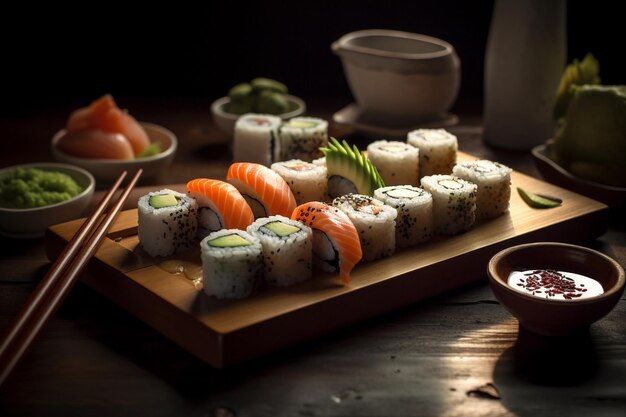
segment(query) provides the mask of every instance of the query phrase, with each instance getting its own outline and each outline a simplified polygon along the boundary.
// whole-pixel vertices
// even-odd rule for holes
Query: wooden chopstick
[[[59,306],[69,292],[77,278],[97,249],[107,232],[142,173],[140,168],[128,184],[114,205],[94,231],[94,227],[100,219],[102,213],[127,174],[125,170],[100,202],[92,214],[82,225],[30,297],[16,320],[10,327],[6,338],[0,345],[0,386],[4,383],[36,336]]]

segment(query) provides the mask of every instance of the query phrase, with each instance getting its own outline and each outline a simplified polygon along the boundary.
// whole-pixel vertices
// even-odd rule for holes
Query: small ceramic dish
[[[576,245],[552,242],[540,242],[519,245],[500,251],[490,261],[487,269],[491,288],[496,297],[509,312],[519,320],[520,325],[533,332],[550,336],[565,336],[584,329],[607,314],[616,304],[623,293],[626,279],[624,269],[613,259],[597,251]],[[597,296],[567,300],[541,297],[525,293],[513,288],[507,281],[511,272],[530,269],[565,271],[586,276],[592,278],[600,283],[604,292]]]
[[[25,239],[36,238],[43,236],[47,228],[52,225],[64,222],[84,216],[93,195],[95,186],[95,179],[89,172],[79,167],[58,163],[46,163],[24,164],[0,169],[0,176],[16,168],[36,168],[48,171],[62,172],[73,178],[83,189],[81,193],[69,200],[45,206],[33,208],[6,208],[0,207],[0,234],[8,237]]]
[[[421,34],[391,30],[376,29],[358,31],[347,33],[331,44],[332,51],[340,57],[349,87],[362,113],[378,124],[413,125],[442,118],[450,109],[457,97],[461,80],[460,61],[453,46],[443,40]]]
[[[230,136],[233,136],[234,132],[234,127],[237,120],[241,115],[240,114],[230,113],[227,110],[230,99],[229,97],[225,96],[214,101],[211,106],[212,117],[214,122],[219,129]],[[306,105],[303,100],[295,96],[287,95],[287,99],[289,103],[289,111],[278,115],[276,115],[285,120],[302,115],[306,112]]]
[[[56,146],[65,133],[65,129],[61,130],[54,135],[52,141],[52,154],[54,159],[61,162],[81,167],[92,173],[96,180],[99,188],[112,184],[118,178],[122,171],[127,170],[129,175],[133,175],[139,168],[143,169],[141,180],[146,180],[155,177],[169,166],[173,160],[177,149],[178,143],[177,139],[173,132],[163,127],[154,124],[141,122],[140,123],[145,130],[149,138],[151,143],[159,142],[161,149],[161,153],[153,156],[128,160],[100,159],[84,158],[73,156],[63,152]]]
[[[548,181],[562,187],[602,202],[615,209],[621,209],[626,208],[626,188],[606,185],[580,178],[575,176],[552,160],[548,155],[547,150],[551,141],[549,140],[546,144],[538,145],[532,149],[532,153],[535,164],[542,176]]]

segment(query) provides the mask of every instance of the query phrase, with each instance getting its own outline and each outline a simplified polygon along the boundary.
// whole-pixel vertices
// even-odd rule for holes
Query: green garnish
[[[153,156],[158,154],[161,152],[161,148],[159,143],[157,142],[153,142],[155,143],[152,143],[136,156],[136,158],[144,158]]]
[[[589,84],[595,85],[600,84],[599,69],[599,63],[590,52],[588,53],[581,62],[576,59],[570,64],[566,68],[563,74],[557,91],[556,98],[553,110],[553,116],[556,121],[566,115],[568,106],[573,94],[570,87],[575,86],[579,86]]]
[[[341,143],[336,139],[331,137],[327,147],[319,149],[324,153],[329,176],[336,175],[346,178],[354,184],[359,194],[374,196],[374,190],[385,186],[383,181],[377,169],[367,157],[354,145],[351,147],[345,140]]]
[[[517,187],[518,192],[521,197],[530,207],[539,208],[553,208],[561,205],[562,200],[556,198],[543,195],[538,195],[527,191],[519,187]]]
[[[226,109],[228,112],[236,114],[253,113],[258,113],[271,114],[275,115],[285,113],[291,110],[291,104],[287,97],[288,89],[284,84],[272,79],[266,78],[255,78],[249,83],[241,83],[236,85],[230,89],[228,94],[230,101]]]

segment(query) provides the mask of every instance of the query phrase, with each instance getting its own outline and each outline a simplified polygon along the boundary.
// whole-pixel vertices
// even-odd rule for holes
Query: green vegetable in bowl
[[[236,114],[242,114],[252,112],[270,114],[280,114],[290,111],[289,104],[286,96],[288,89],[284,84],[272,79],[266,78],[255,78],[249,83],[244,83],[238,84],[230,89],[228,95],[230,99],[227,110],[228,112]]]
[[[571,96],[563,122],[556,134],[553,145],[549,148],[549,155],[553,160],[578,177],[613,186],[626,186],[626,86],[572,85],[568,90]]]
[[[553,110],[553,116],[557,121],[564,116],[567,111],[568,106],[572,96],[571,86],[577,86],[590,84],[595,85],[600,84],[599,69],[599,63],[590,52],[589,52],[581,62],[576,59],[569,65],[566,68],[563,74],[557,91],[556,98]]]
[[[19,167],[4,174],[0,178],[0,207],[6,208],[19,209],[32,208],[46,206],[68,200],[82,192],[83,188],[70,176],[62,172],[45,170],[34,168],[23,168]]]

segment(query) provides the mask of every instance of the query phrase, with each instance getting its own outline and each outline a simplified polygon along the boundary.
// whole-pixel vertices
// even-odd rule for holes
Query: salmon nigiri
[[[298,206],[294,211],[291,218],[313,228],[313,257],[315,266],[328,272],[339,270],[342,281],[347,285],[350,281],[350,273],[354,267],[362,258],[361,243],[356,228],[346,214],[339,209],[320,202],[310,202]]]
[[[212,232],[223,229],[237,229],[245,231],[248,226],[253,223],[254,217],[250,207],[242,196],[233,185],[222,181],[212,179],[198,178],[187,182],[187,192],[191,197],[195,198],[198,204],[198,226],[197,233],[199,238],[202,239]]]
[[[296,203],[294,195],[288,185],[282,177],[272,170],[262,165],[254,163],[242,162],[232,164],[227,173],[227,181],[236,187],[246,200],[252,209],[255,218],[266,217],[273,215],[281,215],[287,217],[291,216],[292,212],[296,207]]]
[[[127,139],[131,146],[135,155],[138,155],[150,145],[149,137],[141,125],[130,115],[126,111],[119,109],[111,95],[107,94],[92,103],[87,107],[76,110],[70,116],[66,128],[67,132],[71,133],[84,130],[100,130],[105,132],[121,134]]]

